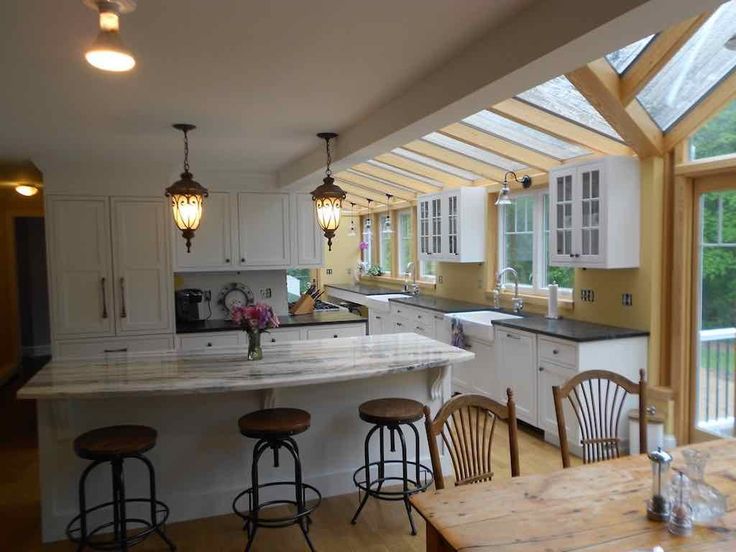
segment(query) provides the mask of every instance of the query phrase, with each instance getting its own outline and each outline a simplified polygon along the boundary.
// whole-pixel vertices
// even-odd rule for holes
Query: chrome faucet
[[[408,293],[415,296],[419,294],[419,287],[416,280],[415,262],[409,262],[406,267],[405,274],[405,278],[404,283],[403,290]],[[410,275],[412,278],[412,282],[410,285],[409,280]]]
[[[514,297],[512,301],[512,307],[514,312],[520,312],[523,308],[524,304],[523,300],[519,295],[519,280],[518,273],[513,267],[507,267],[498,272],[496,280],[496,287],[493,293],[494,307],[499,308],[500,306],[500,302],[501,284],[503,276],[507,273],[509,273],[513,276],[515,285],[514,292]]]

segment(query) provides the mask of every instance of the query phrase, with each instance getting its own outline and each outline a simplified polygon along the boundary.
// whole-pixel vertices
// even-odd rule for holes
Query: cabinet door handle
[[[110,353],[127,352],[129,348],[125,347],[124,348],[112,349],[104,349],[105,354],[106,353]]]
[[[376,320],[380,320],[381,318],[380,316],[376,316],[374,317]]]
[[[404,325],[403,324],[399,322],[397,322],[396,325],[400,327]]]
[[[439,321],[443,320],[443,317],[441,316],[434,316],[434,319]]]
[[[557,349],[553,349],[553,351],[552,351],[554,355],[555,355],[559,354],[559,350]]]
[[[121,318],[126,318],[127,316],[126,304],[125,289],[125,281],[124,277],[120,278],[121,301],[121,315],[120,313]]]
[[[540,366],[538,369],[539,372],[543,372],[544,370],[544,368]]]
[[[102,318],[107,320],[108,316],[106,300],[106,278],[102,276],[101,280],[102,302]]]
[[[423,333],[424,333],[424,329],[422,327],[418,326],[415,328],[418,332]]]
[[[512,339],[519,340],[522,338],[519,336],[514,335],[507,332],[506,337]]]
[[[208,346],[206,347],[212,347],[212,343],[210,342],[209,341],[206,345]]]
[[[333,337],[334,338],[338,338],[338,334],[334,334]]]
[[[276,339],[275,338],[271,338],[271,342],[274,343],[276,342]]]

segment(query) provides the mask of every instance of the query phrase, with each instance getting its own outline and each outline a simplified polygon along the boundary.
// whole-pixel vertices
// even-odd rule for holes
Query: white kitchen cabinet
[[[364,323],[358,324],[349,324],[331,325],[327,327],[307,327],[305,339],[310,340],[363,336],[366,335],[366,327]]]
[[[177,229],[171,216],[166,212],[167,218],[171,219],[174,249],[174,269],[179,272],[194,271],[227,270],[233,270],[235,257],[233,255],[233,214],[235,207],[233,194],[225,192],[209,192],[208,197],[204,200],[203,217],[192,241],[191,251],[187,252],[185,240],[181,236],[181,231]]]
[[[505,404],[505,390],[510,387],[513,391],[516,405],[516,413],[518,419],[536,426],[538,421],[537,417],[538,407],[537,387],[536,335],[531,333],[498,327],[495,333],[495,345],[498,356],[498,392],[504,393],[502,402]]]
[[[155,352],[162,351],[172,351],[174,348],[173,335],[156,335],[154,336],[142,336],[121,338],[117,337],[74,340],[62,340],[55,342],[53,353],[54,358],[68,359],[73,358],[87,358],[104,356],[110,354]]]
[[[382,312],[377,312],[373,310],[369,310],[369,318],[368,327],[370,335],[379,335],[392,333],[390,314]]]
[[[589,268],[634,268],[639,266],[640,240],[640,171],[638,159],[626,156],[608,156],[592,162],[564,166],[550,171],[549,219],[550,223],[550,263],[554,266],[563,266]]]
[[[485,262],[485,227],[487,196],[486,188],[474,188],[464,187],[418,197],[417,234],[419,238],[419,256],[422,261],[469,262]]]
[[[239,253],[237,261],[238,267],[247,268],[289,268],[291,264],[291,252],[289,194],[283,193],[253,192],[238,193],[238,225]]]
[[[538,369],[538,389],[539,405],[537,426],[544,431],[546,440],[555,444],[559,445],[557,421],[552,390],[553,386],[561,386],[568,380],[578,373],[568,368],[564,368],[540,359],[540,365]],[[575,415],[568,401],[564,401],[563,407],[565,411],[565,418],[568,436],[575,436],[575,428],[570,424],[576,420]]]
[[[111,202],[115,309],[116,331],[117,335],[148,333],[159,333],[172,330],[171,298],[172,294],[172,279],[169,261],[167,233],[168,229],[166,201],[158,198],[112,198]]]
[[[51,278],[52,321],[55,338],[87,336],[114,336],[114,327],[113,280],[110,244],[109,201],[103,197],[48,197],[47,202],[47,237],[49,245],[49,267]]]
[[[499,381],[498,365],[494,348],[496,344],[472,338],[466,336],[465,344],[467,349],[476,355],[474,359],[453,367],[453,391],[468,393],[482,394],[504,404],[506,400],[505,389]]]
[[[295,341],[299,341],[302,339],[300,329],[298,328],[277,328],[269,330],[269,331],[261,336],[261,340],[262,344],[269,343],[278,343]]]
[[[202,351],[217,349],[238,347],[240,344],[240,334],[245,332],[212,332],[210,333],[201,333],[185,334],[178,337],[179,346],[179,350],[187,352]]]
[[[298,268],[305,267],[318,267],[323,265],[324,249],[324,238],[315,217],[315,211],[311,194],[295,193],[293,201],[295,215],[292,219],[295,219],[292,241],[295,251],[292,252],[292,256],[295,261],[294,267]]]

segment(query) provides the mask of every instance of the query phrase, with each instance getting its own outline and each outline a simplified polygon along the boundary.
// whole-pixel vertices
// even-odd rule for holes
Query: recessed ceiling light
[[[17,185],[14,190],[21,195],[28,197],[33,196],[37,194],[39,190],[36,186],[28,185]]]
[[[136,64],[134,56],[124,45],[120,36],[119,27],[119,14],[128,13],[134,10],[136,6],[135,0],[84,0],[85,5],[98,11],[100,31],[97,37],[84,54],[86,59],[92,66],[105,71],[116,72],[125,72],[131,70]]]

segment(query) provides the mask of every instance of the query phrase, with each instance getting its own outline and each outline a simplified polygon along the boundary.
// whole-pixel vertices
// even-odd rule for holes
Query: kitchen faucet
[[[513,267],[505,267],[497,274],[496,283],[496,287],[493,291],[493,302],[495,308],[500,308],[500,302],[501,284],[503,276],[507,273],[509,273],[513,276],[515,285],[514,293],[514,297],[512,301],[512,307],[514,312],[520,312],[523,308],[524,304],[523,300],[519,295],[519,280],[518,273]]]
[[[415,296],[419,294],[419,287],[416,280],[415,262],[409,262],[406,267],[405,274],[405,278],[404,283],[403,290],[408,293]],[[410,286],[409,282],[409,278],[410,274],[412,278],[412,282]]]

